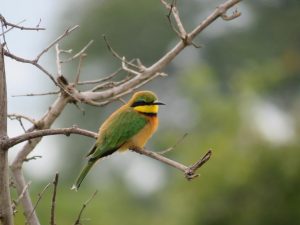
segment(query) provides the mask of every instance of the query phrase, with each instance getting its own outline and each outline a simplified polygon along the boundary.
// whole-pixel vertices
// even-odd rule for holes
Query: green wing
[[[132,110],[128,109],[129,110],[121,111],[113,116],[115,117],[111,119],[110,124],[100,135],[98,143],[96,143],[96,148],[92,148],[90,159],[92,160],[96,160],[100,158],[111,154],[114,152],[128,140],[140,131],[147,123],[147,119],[143,116],[136,112]]]

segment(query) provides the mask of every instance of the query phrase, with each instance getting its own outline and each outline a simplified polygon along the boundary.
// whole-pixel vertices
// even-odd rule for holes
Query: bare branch
[[[188,35],[189,42],[191,40],[208,26],[219,17],[222,17],[225,13],[226,15],[227,10],[235,5],[241,1],[242,0],[227,0],[226,2],[220,5],[204,20],[191,32]]]
[[[27,218],[26,218],[27,220],[25,224],[27,225],[28,224],[32,224],[29,222],[32,216],[33,216],[36,209],[39,203],[42,198],[45,191],[50,187],[51,183],[48,183],[43,189],[39,194],[38,192],[38,198],[33,208],[33,209]]]
[[[15,145],[28,140],[38,138],[45,136],[62,134],[63,135],[70,136],[70,134],[78,134],[89,137],[95,138],[97,137],[97,133],[96,133],[86,130],[78,128],[75,126],[68,128],[47,129],[46,129],[29,132],[12,138],[10,138],[8,139],[6,144],[9,148]]]
[[[241,12],[238,12],[237,9],[233,11],[232,15],[229,16],[225,14],[227,13],[225,11],[221,16],[223,20],[228,21],[232,20],[240,16],[241,14]]]
[[[56,173],[53,183],[54,187],[53,192],[51,206],[51,210],[50,225],[56,225],[55,220],[55,210],[56,198],[57,188],[59,175],[60,174]]]
[[[39,64],[38,64],[36,60],[31,60],[25,59],[21,57],[15,55],[9,52],[4,50],[4,55],[9,57],[19,62],[31,64],[38,68],[40,70],[48,76],[56,86],[60,86],[56,81],[53,75],[49,72],[42,66]]]
[[[125,63],[130,66],[134,68],[138,69],[140,68],[136,65],[130,62],[126,61],[124,61],[123,57],[122,57],[112,48],[105,35],[103,35],[104,40],[108,49],[112,54],[115,57],[120,60],[120,61]]]
[[[11,166],[11,170],[14,177],[15,182],[18,193],[20,194],[26,184],[25,178],[22,169],[23,164],[26,160],[28,156],[33,150],[41,140],[41,138],[36,138],[27,142],[18,153],[13,162]],[[49,109],[42,118],[36,121],[38,125],[39,129],[45,129],[49,128],[60,114],[69,101],[70,97],[66,95],[61,94],[56,100],[49,108]],[[35,207],[33,204],[28,191],[26,191],[23,198],[21,200],[22,205],[24,210],[24,214],[26,218],[28,224],[33,225],[41,225],[35,212]],[[35,128],[34,126],[27,130],[27,132],[32,132]]]
[[[56,57],[56,61],[57,71],[58,76],[63,76],[62,72],[62,68],[61,64],[60,55],[61,52],[59,48],[59,44],[57,44],[59,43],[55,44]]]
[[[178,35],[181,39],[185,39],[185,38],[187,34],[183,25],[180,18],[178,8],[177,10],[176,4],[176,0],[173,0],[171,4],[168,4],[165,0],[161,0],[161,3],[169,10],[169,14],[167,16],[168,19],[170,24],[173,29]],[[171,19],[171,14],[172,14],[174,18],[179,31],[177,31],[175,27],[173,25]]]
[[[177,141],[174,145],[162,151],[158,152],[158,154],[162,154],[160,155],[166,154],[166,153],[171,151],[175,149],[178,145],[180,143],[185,139],[188,134],[189,133],[186,133],[178,140]]]
[[[36,27],[28,27],[20,26],[16,24],[11,23],[6,21],[6,20],[0,13],[0,19],[6,27],[7,26],[8,26],[22,30],[33,30],[37,31],[42,30],[47,30],[44,28],[39,27],[39,23]],[[26,20],[21,21],[23,22]]]
[[[58,91],[49,92],[41,93],[34,93],[24,94],[16,95],[12,95],[12,97],[26,97],[39,96],[54,95],[58,94],[60,93],[59,89]]]
[[[85,53],[85,52],[88,48],[94,41],[92,40],[90,40],[87,45],[83,47],[80,51],[73,56],[69,58],[66,60],[62,60],[61,63],[66,63],[71,61],[79,57],[84,53]]]
[[[103,78],[95,80],[85,81],[78,82],[77,84],[80,85],[95,84],[104,82],[109,80],[116,76],[116,75],[122,71],[122,68],[117,69],[115,72],[111,73],[113,74],[108,75]]]
[[[191,166],[186,166],[182,164],[165,157],[160,154],[145,149],[139,150],[141,149],[129,149],[140,154],[150,157],[159,161],[175,168],[183,172],[185,176],[188,180],[190,180],[199,176],[200,175],[194,173],[211,158],[212,151],[210,150],[199,160],[194,164]]]
[[[76,29],[79,28],[79,25],[77,25],[67,29],[64,33],[57,38],[51,43],[43,50],[41,51],[33,61],[38,62],[42,55],[46,53],[50,49],[61,40],[72,32]]]
[[[25,193],[31,184],[33,182],[29,181],[24,187],[21,193],[16,200],[13,200],[12,208],[13,210],[13,214],[15,215],[17,211],[16,209],[20,201],[24,196]]]
[[[128,73],[136,75],[140,75],[140,73],[136,71],[131,69],[128,67],[127,66],[128,63],[127,62],[125,57],[122,57],[122,68],[123,70],[128,72]]]
[[[11,114],[9,114],[7,115],[9,119],[14,120],[16,120],[21,121],[19,120],[24,119],[28,121],[34,125],[36,124],[36,121],[33,119],[27,116],[19,114],[13,113]]]
[[[74,224],[75,225],[81,225],[81,222],[80,222],[82,214],[84,210],[90,202],[96,195],[98,193],[97,189],[93,194],[87,201],[83,203],[82,207]]]
[[[0,42],[0,100],[1,104],[0,111],[0,204],[0,220],[2,224],[9,225],[13,225],[13,213],[12,209],[10,192],[9,187],[9,178],[8,155],[8,148],[4,146],[7,139],[7,100],[6,77],[5,71],[4,54],[4,49],[2,44]]]
[[[82,63],[85,56],[86,56],[85,54],[81,54],[79,58],[78,66],[77,67],[77,71],[74,83],[74,87],[75,86],[78,84],[81,72]]]

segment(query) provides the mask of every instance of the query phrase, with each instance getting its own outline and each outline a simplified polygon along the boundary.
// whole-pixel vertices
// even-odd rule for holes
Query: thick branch
[[[7,98],[6,83],[5,68],[4,59],[3,46],[0,42],[0,101],[1,105],[0,110],[0,220],[3,225],[13,225],[13,215],[9,185],[9,177],[8,156],[8,148],[4,145],[6,141],[7,137]]]

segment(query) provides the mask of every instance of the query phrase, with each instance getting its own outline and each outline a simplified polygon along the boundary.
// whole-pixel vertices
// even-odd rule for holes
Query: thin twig
[[[111,73],[113,74],[108,75],[103,78],[94,80],[85,81],[81,81],[77,83],[77,85],[81,85],[94,84],[105,82],[111,79],[116,76],[116,75],[122,71],[122,68],[117,69],[115,72]]]
[[[57,44],[59,43],[55,44],[56,57],[56,61],[57,71],[58,76],[62,76],[62,67],[60,58],[60,54],[61,52],[59,48],[59,44]]]
[[[56,172],[55,177],[53,183],[54,187],[53,192],[51,204],[51,210],[50,225],[56,225],[55,220],[55,213],[56,197],[57,189],[59,174],[57,173]]]
[[[38,26],[34,27],[30,27],[20,26],[16,24],[11,23],[6,21],[6,20],[0,13],[0,20],[5,24],[3,25],[8,26],[16,28],[22,30],[33,30],[37,31],[42,30],[47,30],[44,28],[39,27],[39,23]]]
[[[16,209],[20,201],[23,197],[25,193],[28,189],[32,182],[30,180],[23,188],[22,192],[21,193],[16,200],[13,200],[13,203],[12,205],[14,216],[17,211]]]
[[[26,94],[12,95],[12,97],[26,97],[39,96],[54,95],[58,94],[60,93],[59,89],[58,91],[49,92],[41,93],[32,93]]]
[[[103,78],[94,80],[82,81],[77,83],[77,85],[82,85],[93,84],[102,83],[107,81],[113,78],[123,70],[122,67],[121,67],[116,70],[116,71],[111,74],[103,76],[105,77]],[[134,59],[130,61],[129,62],[129,63],[133,63]]]
[[[175,149],[178,145],[180,143],[185,139],[188,134],[189,133],[186,133],[178,140],[177,141],[174,145],[162,151],[158,152],[158,154],[162,154],[160,155],[166,154],[166,153],[171,151]]]
[[[26,222],[25,225],[28,224],[29,219],[30,219],[37,207],[39,203],[42,198],[43,195],[46,190],[50,187],[51,183],[48,183],[43,189],[39,194],[38,192],[38,198],[36,202],[36,204],[35,204],[33,209],[28,217]]]
[[[186,37],[187,32],[186,32],[184,27],[181,21],[179,14],[179,12],[176,6],[176,0],[173,0],[171,4],[168,4],[165,0],[161,0],[161,2],[169,11],[168,15],[167,16],[169,22],[172,28],[182,40],[183,39]],[[175,20],[176,24],[178,28],[178,30],[175,28],[172,22],[171,18],[171,14],[172,14]]]
[[[113,56],[120,60],[122,63],[124,59],[114,50],[108,41],[105,35],[103,35],[103,38],[109,51],[111,52]],[[131,61],[125,61],[123,62],[130,66],[137,69],[140,69],[140,67],[132,63],[129,62]]]
[[[241,12],[238,12],[237,9],[235,9],[232,14],[233,15],[228,16],[226,13],[226,12],[221,15],[222,19],[226,21],[229,21],[234,19],[240,16],[241,14]]]
[[[68,35],[80,26],[78,25],[76,25],[72,27],[67,29],[64,33],[57,38],[51,43],[43,50],[41,51],[33,61],[34,61],[38,62],[42,55],[44,54],[56,44],[62,39]]]
[[[83,203],[82,207],[74,224],[75,225],[79,225],[82,223],[80,222],[82,214],[84,210],[93,198],[97,195],[98,191],[96,190],[93,194],[87,201]]]
[[[86,55],[85,54],[81,54],[79,58],[78,66],[77,67],[77,71],[74,83],[74,87],[75,86],[78,84],[81,72],[81,70],[83,59]]]
[[[53,75],[37,62],[37,60],[30,60],[17,56],[13,54],[8,51],[5,50],[4,53],[4,55],[13,59],[19,62],[31,64],[38,68],[40,70],[48,76],[56,86],[60,87],[60,86],[56,81]]]
[[[94,41],[92,40],[90,40],[87,45],[83,47],[80,51],[73,56],[65,60],[62,60],[61,63],[66,63],[71,61],[81,56]]]
[[[33,119],[27,116],[19,114],[13,113],[7,115],[9,119],[13,120],[17,120],[24,119],[28,121],[34,125],[36,124],[36,121]]]
[[[41,155],[37,155],[35,156],[29,157],[24,160],[24,162],[28,162],[32,160],[36,160],[42,158],[42,156]]]

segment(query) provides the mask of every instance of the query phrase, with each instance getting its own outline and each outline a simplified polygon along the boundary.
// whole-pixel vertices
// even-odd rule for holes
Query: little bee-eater
[[[88,159],[87,164],[83,168],[72,188],[76,190],[79,188],[84,178],[95,163],[101,158],[109,155],[118,150],[137,149],[142,149],[152,135],[157,130],[158,122],[157,114],[159,109],[159,105],[165,105],[162,103],[157,101],[157,97],[152,91],[139,91],[141,92],[136,92],[128,102],[110,115],[102,125],[99,130],[99,134],[95,143],[87,155]]]

